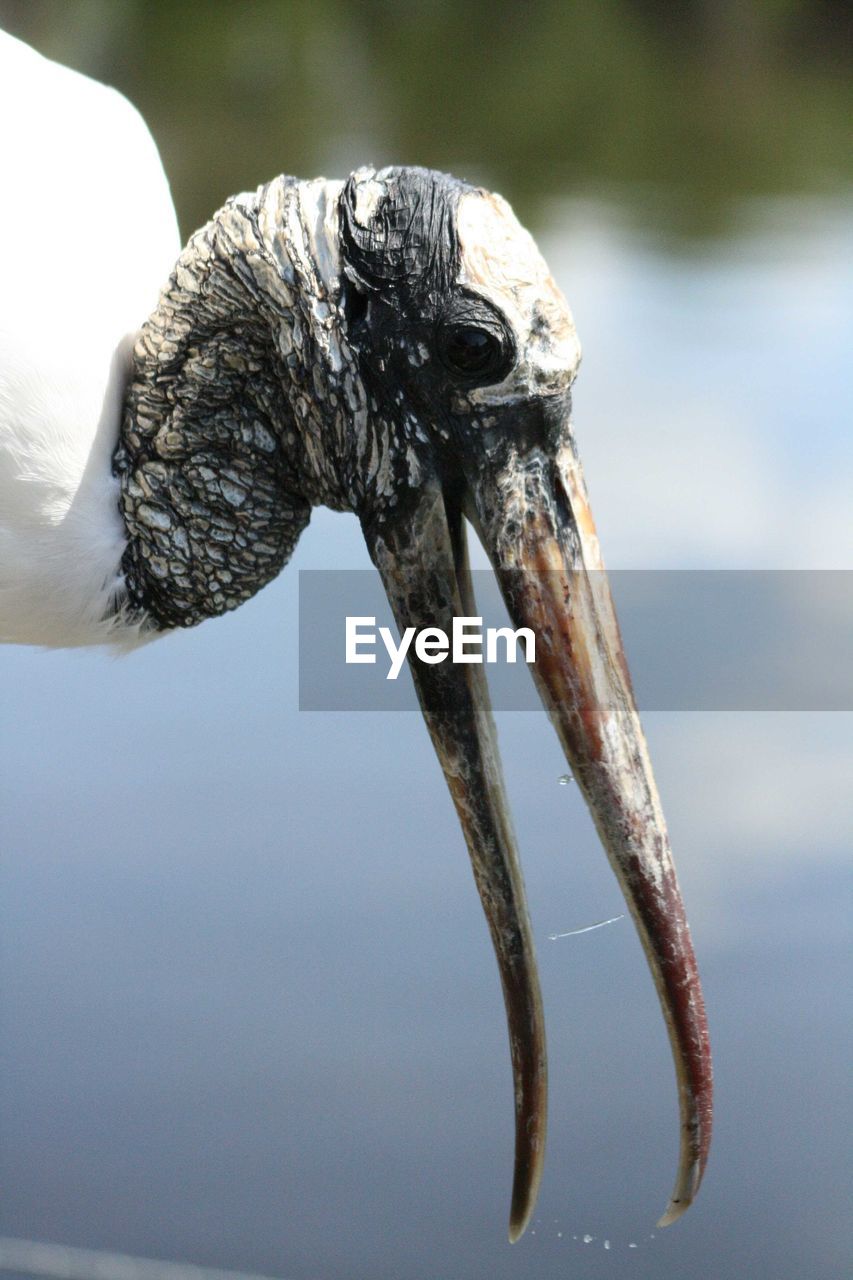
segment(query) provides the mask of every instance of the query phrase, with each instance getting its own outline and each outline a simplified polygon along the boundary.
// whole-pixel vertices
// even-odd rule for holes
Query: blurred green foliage
[[[616,199],[644,226],[664,235],[703,235],[724,232],[745,197],[837,191],[848,185],[853,170],[851,64],[853,9],[845,0],[512,0],[92,0],[0,0],[0,25],[57,59],[119,87],[141,108],[160,145],[185,232],[204,221],[229,193],[256,185],[279,172],[340,176],[362,163],[416,163],[447,169],[503,192],[534,226],[548,201],[578,194]]]

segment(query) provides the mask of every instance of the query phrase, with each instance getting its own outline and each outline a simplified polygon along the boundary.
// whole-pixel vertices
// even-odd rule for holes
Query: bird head
[[[474,527],[493,566],[513,624],[536,634],[534,679],[631,911],[656,985],[671,1041],[680,1098],[681,1146],[675,1187],[662,1222],[673,1221],[692,1201],[702,1176],[711,1136],[711,1066],[702,994],[665,824],[632,689],[572,431],[571,392],[581,353],[569,308],[532,240],[502,198],[435,172],[414,168],[360,169],[344,182],[278,180],[251,196],[236,197],[190,244],[152,322],[142,334],[117,463],[131,538],[126,569],[139,599],[167,625],[186,624],[239,603],[279,569],[315,502],[356,511],[400,629],[434,627],[450,633],[454,617],[476,615],[465,533],[465,519]],[[419,701],[459,816],[498,960],[509,1024],[516,1100],[516,1157],[509,1235],[517,1239],[532,1213],[544,1155],[546,1076],[544,1024],[527,908],[482,666],[410,659]],[[259,561],[252,542],[270,553]]]

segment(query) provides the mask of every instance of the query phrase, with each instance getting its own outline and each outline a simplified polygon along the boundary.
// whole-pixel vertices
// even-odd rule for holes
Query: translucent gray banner
[[[639,708],[648,710],[791,711],[853,711],[853,571],[777,571],[627,570],[608,573]],[[393,662],[378,628],[387,628],[393,647],[400,643],[379,576],[372,571],[302,570],[299,576],[299,707],[304,711],[412,710],[418,706],[407,662],[400,660],[399,677],[387,678]],[[495,710],[534,710],[541,706],[521,647],[514,664],[506,661],[506,644],[496,641],[497,661],[485,665]],[[495,577],[487,570],[472,573],[482,629],[510,626]],[[375,662],[347,663],[347,619],[372,619],[376,622],[350,623],[351,654],[375,655]],[[476,653],[477,645],[469,642],[467,653]],[[440,649],[433,636],[433,654]]]

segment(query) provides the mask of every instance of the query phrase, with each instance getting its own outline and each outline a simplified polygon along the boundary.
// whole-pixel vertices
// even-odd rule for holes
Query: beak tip
[[[656,1225],[660,1228],[668,1227],[678,1221],[691,1206],[698,1193],[704,1171],[704,1160],[693,1164],[688,1174],[684,1179],[680,1177],[664,1212]]]
[[[541,1171],[541,1165],[531,1180],[525,1180],[524,1184],[521,1189],[514,1188],[513,1199],[510,1214],[508,1230],[508,1237],[510,1244],[515,1244],[527,1230],[535,1208]]]
[[[526,1230],[529,1220],[528,1216],[519,1221],[511,1218],[508,1231],[508,1239],[510,1244],[514,1244],[519,1240]]]
[[[680,1218],[689,1206],[690,1202],[686,1201],[678,1201],[670,1200],[664,1213],[656,1223],[657,1228],[664,1228],[670,1226]]]

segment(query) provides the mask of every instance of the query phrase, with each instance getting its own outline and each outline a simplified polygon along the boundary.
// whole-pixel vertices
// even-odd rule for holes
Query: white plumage
[[[118,511],[118,490],[110,468],[135,334],[152,310],[181,249],[174,207],[156,146],[140,114],[117,92],[48,60],[0,31],[0,185],[0,641],[76,646],[113,639],[113,624],[102,621],[115,590],[125,535]],[[123,628],[122,643],[132,642],[134,635]]]

